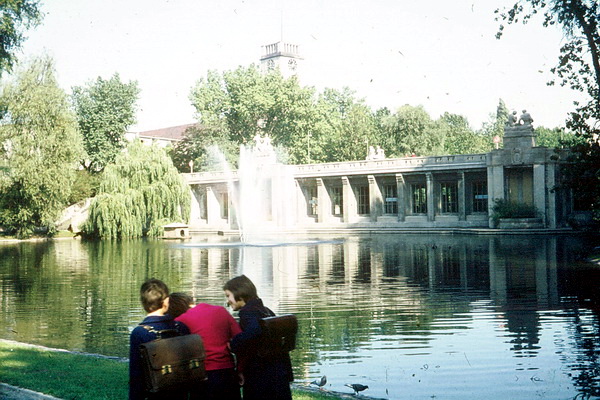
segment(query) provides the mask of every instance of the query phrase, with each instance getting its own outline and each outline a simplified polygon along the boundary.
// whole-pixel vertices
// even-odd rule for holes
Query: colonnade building
[[[495,200],[502,199],[535,207],[536,217],[522,220],[513,227],[543,230],[565,229],[567,218],[572,211],[572,201],[569,192],[557,188],[562,160],[554,150],[536,146],[534,130],[530,123],[506,125],[502,147],[485,154],[453,155],[378,159],[317,164],[281,166],[281,173],[273,164],[252,166],[258,173],[271,172],[262,183],[252,183],[256,190],[252,196],[243,197],[241,171],[231,173],[211,172],[184,174],[192,194],[191,230],[196,232],[235,231],[242,229],[243,211],[254,216],[261,215],[260,229],[311,232],[345,230],[388,231],[443,229],[502,229],[491,216]],[[281,177],[289,177],[291,185],[284,184]]]

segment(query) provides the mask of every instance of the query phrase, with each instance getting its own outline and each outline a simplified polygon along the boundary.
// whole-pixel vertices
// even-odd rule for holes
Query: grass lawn
[[[128,363],[113,359],[109,359],[39,348],[8,341],[0,340],[0,363],[2,367],[1,382],[47,394],[64,399],[78,399],[85,400],[108,399],[122,400],[128,398]],[[293,390],[293,400],[305,400],[332,399],[330,395]]]

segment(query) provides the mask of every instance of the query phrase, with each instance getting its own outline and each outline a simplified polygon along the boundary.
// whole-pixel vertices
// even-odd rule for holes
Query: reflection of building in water
[[[293,223],[288,225],[296,230],[366,229],[485,228],[495,227],[491,211],[495,200],[505,200],[535,207],[537,214],[530,219],[520,221],[520,227],[548,229],[566,227],[567,217],[573,213],[573,203],[570,194],[561,190],[555,190],[560,174],[560,161],[555,160],[553,150],[535,146],[535,137],[532,125],[514,125],[505,127],[504,147],[485,154],[392,158],[359,161],[288,166],[294,183],[292,200],[286,200],[292,211]],[[192,192],[192,214],[189,227],[196,231],[237,230],[234,207],[236,201],[226,174],[219,172],[184,174]],[[277,194],[284,191],[280,184],[273,184],[266,188],[269,193],[268,199],[275,199]],[[251,203],[253,199],[242,199],[239,203]],[[261,202],[274,210],[275,205]],[[240,177],[234,174],[233,181],[238,181]]]
[[[401,235],[388,238],[382,236],[376,241],[362,240],[356,237],[340,242],[326,242],[313,246],[286,246],[239,251],[243,258],[254,260],[249,263],[235,264],[236,256],[231,257],[236,268],[235,273],[245,273],[253,279],[269,303],[277,309],[280,302],[298,298],[299,279],[309,279],[315,281],[324,290],[333,285],[369,284],[375,294],[383,281],[392,278],[404,278],[409,285],[417,285],[436,292],[454,292],[458,289],[463,293],[471,293],[472,300],[491,299],[504,318],[507,329],[512,333],[512,349],[523,355],[534,354],[540,327],[538,310],[551,309],[560,306],[557,272],[557,239],[549,237],[519,237],[514,239],[494,236],[461,238],[450,236],[437,236],[433,239],[422,236]],[[529,251],[528,257],[521,256]]]

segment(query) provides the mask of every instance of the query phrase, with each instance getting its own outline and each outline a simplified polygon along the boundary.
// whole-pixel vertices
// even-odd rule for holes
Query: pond
[[[566,236],[380,235],[364,236],[288,237],[284,240],[241,244],[224,236],[195,236],[189,241],[142,240],[119,242],[84,242],[73,239],[0,245],[0,338],[60,348],[125,357],[128,353],[128,332],[144,318],[138,297],[139,286],[148,277],[162,278],[173,290],[190,292],[198,302],[226,305],[221,286],[231,277],[244,273],[254,281],[262,298],[276,313],[295,313],[300,323],[297,347],[292,354],[297,383],[309,382],[326,374],[329,390],[352,393],[345,383],[361,383],[369,386],[364,395],[394,399],[536,399],[600,398],[600,265],[586,261],[593,248],[599,244],[597,238]]]

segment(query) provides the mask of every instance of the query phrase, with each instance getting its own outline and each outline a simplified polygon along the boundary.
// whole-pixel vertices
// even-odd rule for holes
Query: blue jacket
[[[141,325],[147,325],[158,331],[169,329],[176,329],[181,335],[190,334],[188,329],[182,322],[174,321],[172,317],[168,315],[162,316],[148,316],[132,331],[130,336],[129,377],[129,400],[140,400],[148,398],[158,399],[162,396],[146,394],[144,381],[141,355],[139,348],[141,344],[157,339],[156,333],[150,332]],[[171,395],[164,398],[175,398]]]
[[[261,351],[263,338],[260,323],[261,318],[275,315],[271,310],[264,306],[261,299],[254,299],[249,301],[239,310],[239,321],[242,332],[234,337],[231,341],[231,350],[241,358],[245,380],[244,387],[244,400],[271,399],[291,400],[291,393],[289,384],[293,379],[291,361],[288,353],[272,356],[262,356]]]

